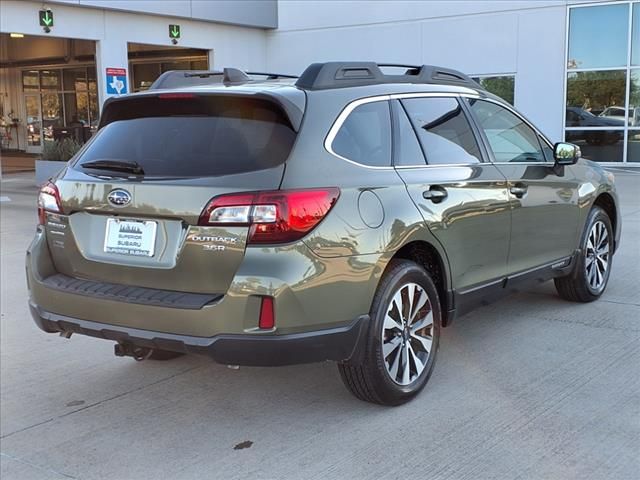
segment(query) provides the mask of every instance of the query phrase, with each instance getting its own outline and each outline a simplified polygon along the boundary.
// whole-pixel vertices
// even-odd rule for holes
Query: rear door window
[[[136,98],[114,103],[108,106],[103,115],[103,126],[78,159],[74,165],[78,167],[84,163],[102,160],[137,162],[143,169],[146,177],[200,177],[236,174],[275,167],[285,162],[297,137],[286,115],[276,103],[270,100],[227,96],[196,96],[176,94],[164,97],[160,95]]]
[[[377,101],[364,104],[357,107],[351,112],[340,128],[331,145],[333,152],[349,160],[368,166],[391,166],[391,123],[389,105],[387,101]]]
[[[482,157],[473,131],[457,99],[445,97],[404,98],[401,102],[405,109],[417,134],[425,155],[427,164],[460,164],[479,163]]]

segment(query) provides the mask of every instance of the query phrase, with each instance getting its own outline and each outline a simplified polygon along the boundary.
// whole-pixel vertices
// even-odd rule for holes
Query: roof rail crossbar
[[[432,84],[443,84],[469,86],[477,89],[481,87],[468,76],[459,71],[443,67],[427,65],[420,66],[399,64],[379,64],[372,62],[329,62],[311,64],[298,79],[295,86],[308,90],[318,90],[378,84],[401,83]],[[402,75],[384,74],[379,67],[398,67],[407,69]]]
[[[244,72],[248,75],[265,76],[270,80],[275,79],[286,78],[293,79],[300,78],[296,75],[284,74],[277,73],[261,72],[251,72],[247,71],[249,72]]]
[[[224,75],[222,71],[184,71],[184,77],[189,78],[193,77],[206,78],[212,76]]]
[[[151,90],[178,88],[187,86],[206,85],[216,83],[234,84],[233,85],[246,83],[255,80],[250,76],[265,76],[267,80],[286,79],[284,78],[294,79],[298,78],[297,76],[284,74],[265,72],[245,72],[239,69],[233,68],[226,68],[222,71],[216,70],[174,70],[165,72],[159,76],[149,88]]]

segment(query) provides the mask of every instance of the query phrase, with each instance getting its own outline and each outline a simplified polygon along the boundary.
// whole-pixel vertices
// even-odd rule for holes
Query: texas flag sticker
[[[106,68],[106,93],[118,95],[127,93],[127,88],[126,69],[122,68]]]

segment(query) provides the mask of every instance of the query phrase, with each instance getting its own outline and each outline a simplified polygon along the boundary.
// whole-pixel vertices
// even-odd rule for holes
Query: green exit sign
[[[181,38],[180,37],[180,33],[181,33],[180,29],[180,25],[174,24],[170,24],[169,27],[169,34],[170,38],[175,39]]]
[[[39,23],[41,27],[52,27],[54,24],[53,14],[51,10],[40,10],[39,13]]]

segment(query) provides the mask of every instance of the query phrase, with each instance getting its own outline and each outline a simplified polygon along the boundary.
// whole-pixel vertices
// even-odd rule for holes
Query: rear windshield
[[[288,156],[295,140],[296,135],[286,115],[278,105],[270,100],[233,96],[192,96],[180,94],[168,94],[164,96],[136,98],[110,104],[103,114],[102,127],[74,164],[79,169],[83,163],[101,161],[137,162],[143,168],[145,177],[194,177],[227,175],[266,169],[282,164]]]

